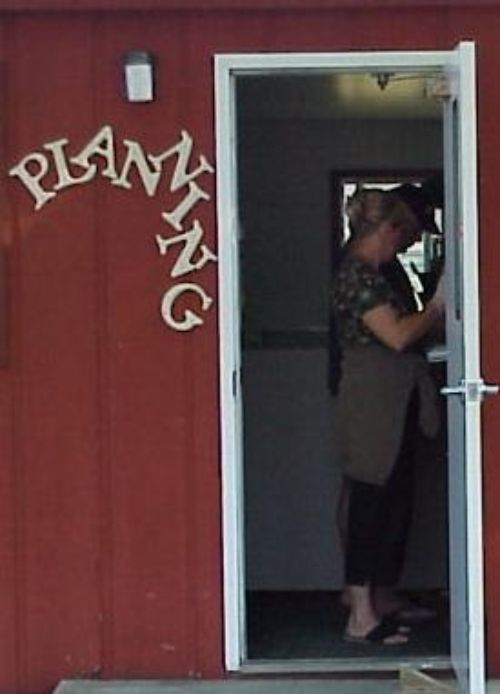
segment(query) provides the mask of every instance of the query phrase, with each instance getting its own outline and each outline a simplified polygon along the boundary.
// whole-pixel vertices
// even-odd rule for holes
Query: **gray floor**
[[[62,682],[53,694],[267,694],[337,694],[407,694],[442,693],[455,691],[446,683],[436,689],[434,686],[414,688],[393,680],[327,680],[320,680],[226,681],[187,682],[183,681],[138,681],[99,683],[94,681]],[[487,694],[500,694],[500,680],[487,682]]]
[[[181,682],[141,682],[119,682],[106,684],[93,682],[69,683],[63,683],[56,689],[55,694],[210,694],[264,694],[268,692],[272,694],[390,694],[401,691],[397,682],[381,681],[369,681],[293,680],[281,680],[271,681],[261,680],[249,682],[236,681],[202,682],[191,683]]]
[[[435,591],[419,596],[422,602],[436,611],[436,618],[426,623],[413,625],[409,643],[402,646],[389,646],[381,644],[364,645],[347,643],[343,638],[347,611],[341,606],[338,593],[317,591],[281,592],[250,592],[247,597],[248,661],[290,661],[308,659],[346,659],[357,671],[359,661],[368,658],[376,658],[381,664],[410,658],[425,661],[434,658],[449,659],[449,623],[447,602]]]

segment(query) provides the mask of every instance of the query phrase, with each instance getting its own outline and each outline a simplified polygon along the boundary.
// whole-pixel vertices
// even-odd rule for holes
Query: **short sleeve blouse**
[[[390,304],[400,312],[404,312],[400,302],[386,279],[375,269],[350,255],[346,255],[340,265],[335,277],[332,290],[332,300],[338,338],[342,347],[377,343],[381,343],[363,322],[362,317],[366,312],[380,305]]]

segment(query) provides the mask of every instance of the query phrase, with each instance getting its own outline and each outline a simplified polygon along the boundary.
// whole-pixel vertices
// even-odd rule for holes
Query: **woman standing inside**
[[[411,436],[416,419],[423,433],[432,436],[437,432],[438,422],[434,387],[428,373],[425,359],[419,351],[411,348],[443,317],[444,305],[438,293],[421,312],[409,314],[380,271],[380,267],[394,258],[405,237],[414,234],[419,223],[408,206],[395,194],[374,189],[358,191],[349,202],[347,211],[353,233],[346,247],[333,284],[333,306],[342,356],[342,373],[338,398],[338,424],[343,472],[351,484],[345,558],[345,592],[350,608],[345,634],[347,641],[377,641],[388,644],[405,643],[408,639],[391,620],[382,620],[374,606],[371,586],[392,586],[397,582],[402,566],[412,506],[413,468]]]

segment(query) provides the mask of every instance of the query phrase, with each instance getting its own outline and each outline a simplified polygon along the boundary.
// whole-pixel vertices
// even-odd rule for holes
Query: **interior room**
[[[442,103],[429,93],[433,76],[415,73],[371,74],[364,72],[238,76],[236,93],[241,315],[247,649],[249,661],[342,660],[373,658],[372,665],[403,657],[445,664],[448,656],[446,424],[435,441],[422,441],[418,454],[416,504],[401,589],[434,608],[436,618],[413,628],[411,642],[404,647],[372,646],[368,649],[343,642],[342,635],[346,614],[338,599],[343,583],[343,553],[335,516],[341,480],[334,429],[336,401],[329,368],[331,353],[329,292],[333,267],[346,232],[342,205],[357,185],[394,186],[404,181],[418,184],[441,172],[443,164]],[[429,239],[409,250],[405,267],[422,267],[429,249]],[[438,383],[444,367],[436,350],[429,357]]]

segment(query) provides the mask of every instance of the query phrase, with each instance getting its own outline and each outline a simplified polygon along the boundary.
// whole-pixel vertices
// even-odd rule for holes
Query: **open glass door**
[[[234,672],[248,666],[246,620],[243,470],[240,314],[241,308],[238,272],[239,210],[235,93],[237,80],[246,75],[273,75],[354,72],[418,72],[431,77],[445,73],[448,78],[442,85],[445,123],[445,188],[446,266],[448,299],[447,322],[448,373],[447,380],[449,440],[451,595],[453,665],[463,691],[478,694],[484,693],[484,664],[480,413],[481,396],[493,387],[485,386],[480,376],[479,347],[475,114],[474,44],[464,42],[455,50],[436,52],[397,52],[318,54],[231,54],[215,56],[218,183],[220,375],[221,383],[221,428],[226,669]],[[327,671],[335,669],[329,661]]]
[[[455,62],[445,68],[448,78],[448,93],[445,99],[444,129],[445,155],[445,211],[447,302],[447,385],[442,392],[448,396],[448,457],[449,461],[451,652],[452,661],[462,692],[477,694],[484,692],[483,558],[482,536],[480,408],[483,394],[496,391],[496,387],[484,386],[480,373],[477,228],[475,60],[474,43],[464,41],[454,50]]]

